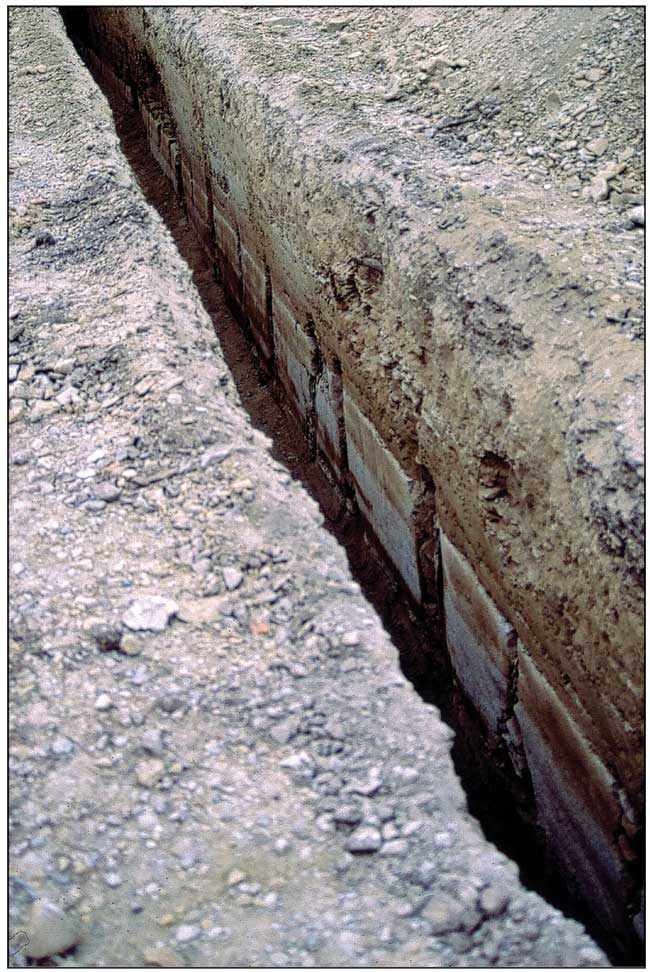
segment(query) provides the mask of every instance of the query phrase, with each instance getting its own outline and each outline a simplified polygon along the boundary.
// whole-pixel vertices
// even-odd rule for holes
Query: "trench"
[[[469,811],[480,825],[486,838],[518,865],[522,884],[583,925],[616,966],[639,958],[601,926],[589,907],[570,891],[565,878],[550,862],[542,830],[537,821],[530,775],[515,776],[506,752],[489,742],[481,718],[457,681],[445,643],[441,566],[436,564],[431,582],[434,594],[426,607],[416,602],[361,514],[353,490],[344,483],[334,483],[319,455],[313,428],[301,426],[288,404],[286,390],[254,339],[250,326],[236,314],[224,280],[192,222],[181,192],[177,192],[152,155],[142,114],[99,71],[96,56],[89,56],[81,23],[68,8],[61,10],[71,39],[109,102],[122,150],[147,201],[158,211],[189,268],[204,307],[209,314],[242,403],[254,426],[272,439],[272,454],[318,503],[324,516],[324,526],[344,547],[353,576],[380,617],[398,651],[401,669],[425,702],[436,706],[455,734],[451,757],[467,798]],[[273,301],[267,285],[267,302]]]

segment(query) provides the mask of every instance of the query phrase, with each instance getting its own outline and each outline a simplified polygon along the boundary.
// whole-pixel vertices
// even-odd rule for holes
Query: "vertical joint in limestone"
[[[237,258],[238,290],[237,297],[240,308],[243,303],[243,281],[242,258],[242,249],[240,228],[237,222],[235,222],[234,226],[236,237],[236,260]]]
[[[273,335],[273,291],[271,273],[270,268],[266,259],[264,264],[265,280],[266,308],[266,318],[270,334]]]
[[[206,218],[207,226],[207,238],[205,242],[207,246],[207,251],[210,258],[213,256],[215,249],[214,203],[214,196],[213,192],[211,170],[209,165],[205,161],[204,166],[205,188],[206,188],[207,208]],[[204,147],[204,159],[208,158],[207,150]]]
[[[185,208],[185,190],[183,178],[180,147],[176,154],[174,162],[175,176],[175,184],[179,205]]]
[[[515,710],[518,700],[519,666],[519,655],[516,649],[518,642],[516,632],[513,631],[510,640],[512,648],[514,652],[507,676],[507,693],[503,712],[497,723],[497,731],[498,743],[496,751],[501,753],[503,759],[510,764],[518,778],[530,782],[530,775],[528,769],[523,741]],[[534,800],[531,788],[530,799]]]
[[[338,432],[339,450],[340,476],[343,491],[346,497],[346,501],[351,501],[355,503],[355,495],[350,476],[349,469],[348,453],[345,420],[345,415],[342,403],[342,393],[336,415],[336,423]],[[342,390],[343,384],[343,373],[341,361],[338,357],[333,357],[331,363],[332,370],[336,380],[338,388]],[[356,503],[354,509],[356,510]]]
[[[435,498],[436,490],[434,481],[427,467],[418,465],[418,477],[420,484],[419,496],[414,506],[413,515],[413,527],[417,548],[417,561],[420,578],[422,605],[426,607],[429,615],[438,620],[441,616],[440,607],[441,590],[439,584],[439,566],[440,562],[439,537]]]
[[[615,778],[613,789],[616,795],[620,811],[615,837],[623,865],[625,878],[626,910],[633,927],[639,932],[638,925],[643,929],[644,867],[645,834],[641,819],[621,783]]]
[[[313,317],[308,313],[305,322],[305,332],[313,343],[312,365],[309,377],[309,408],[307,416],[306,430],[310,454],[312,461],[316,460],[318,451],[317,440],[317,420],[316,403],[317,387],[323,371],[323,358],[320,346],[318,342],[316,330]]]

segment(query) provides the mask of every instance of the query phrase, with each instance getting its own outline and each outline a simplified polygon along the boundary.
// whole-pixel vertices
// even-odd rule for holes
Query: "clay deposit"
[[[522,790],[544,837],[546,851],[603,932],[624,951],[635,950],[642,926],[638,856],[642,843],[643,488],[642,309],[643,230],[640,132],[634,127],[639,94],[640,12],[633,10],[298,10],[131,9],[74,11],[68,22],[89,64],[108,88],[141,113],[150,150],[173,187],[237,317],[251,335],[259,361],[304,429],[312,457],[402,581],[404,595],[430,628],[431,652],[446,652],[465,695],[483,722],[483,744],[515,794]],[[372,820],[356,836],[372,854],[378,831]],[[475,38],[480,37],[486,61],[476,60]],[[426,918],[435,930],[436,906]]]

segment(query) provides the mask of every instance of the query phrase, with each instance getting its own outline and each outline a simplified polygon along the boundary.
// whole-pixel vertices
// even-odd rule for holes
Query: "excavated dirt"
[[[556,872],[548,870],[544,858],[542,836],[536,828],[531,788],[520,785],[520,798],[516,803],[509,797],[513,782],[491,757],[488,761],[479,719],[454,677],[442,643],[434,641],[428,620],[408,598],[397,574],[373,543],[354,508],[334,488],[314,455],[309,438],[285,405],[283,389],[273,380],[256,353],[254,341],[227,309],[222,288],[215,282],[214,269],[171,186],[150,153],[140,114],[107,88],[121,146],[147,200],[159,211],[181,254],[191,268],[193,281],[213,322],[241,400],[255,427],[271,437],[273,454],[312,495],[325,515],[324,525],[344,547],[351,570],[398,648],[401,668],[425,700],[439,708],[446,723],[457,731],[452,755],[474,816],[480,821],[486,836],[518,864],[523,883],[589,926],[590,913],[566,892],[565,883]]]
[[[52,195],[46,180],[37,187],[28,158],[35,148],[58,166],[63,186],[68,165],[78,168],[82,146],[60,148],[50,120],[43,125],[32,113],[32,103],[53,110],[55,94],[72,76],[79,92],[84,85],[54,16],[43,27],[24,14],[14,31],[14,265],[42,275],[29,285],[23,272],[13,306],[11,416],[18,444],[15,474],[14,698],[30,700],[29,726],[56,734],[45,747],[19,729],[14,775],[22,782],[14,789],[14,824],[26,832],[16,855],[13,919],[20,924],[30,898],[48,893],[73,913],[78,911],[89,935],[66,962],[119,963],[127,957],[113,930],[130,906],[128,959],[142,955],[149,964],[587,964],[599,960],[598,951],[583,945],[576,953],[569,922],[561,937],[553,917],[553,934],[545,932],[546,913],[536,897],[518,889],[507,892],[514,904],[490,910],[488,856],[492,867],[500,856],[489,850],[483,883],[460,894],[469,907],[491,916],[474,927],[467,916],[452,919],[446,914],[463,878],[479,873],[466,852],[482,846],[473,830],[463,831],[464,855],[454,860],[450,879],[428,885],[415,905],[404,882],[418,860],[416,886],[422,885],[426,849],[408,836],[422,830],[405,823],[400,806],[373,811],[373,794],[392,795],[392,786],[378,780],[374,753],[405,745],[412,763],[412,750],[421,745],[417,726],[427,711],[413,696],[387,720],[363,756],[364,727],[350,714],[344,735],[327,744],[332,766],[322,767],[320,745],[289,756],[285,766],[307,782],[315,779],[321,802],[316,809],[314,831],[302,828],[300,860],[310,860],[316,852],[314,893],[330,880],[329,856],[338,831],[355,832],[369,861],[396,855],[389,882],[411,931],[381,930],[381,945],[372,946],[380,912],[388,903],[372,889],[386,879],[385,869],[367,867],[361,898],[350,871],[359,850],[336,860],[331,893],[323,892],[336,910],[343,900],[362,901],[339,940],[328,923],[301,909],[306,887],[275,860],[294,853],[283,833],[296,832],[295,798],[272,766],[273,745],[291,749],[306,735],[322,741],[323,733],[295,714],[302,710],[300,691],[293,703],[292,688],[283,684],[273,697],[267,693],[272,671],[284,666],[235,663],[228,688],[244,713],[254,706],[239,736],[234,710],[210,698],[210,718],[216,728],[204,769],[224,771],[216,792],[233,797],[216,824],[206,816],[204,779],[181,755],[201,744],[200,714],[223,666],[202,677],[200,658],[216,660],[221,637],[229,666],[233,650],[265,637],[299,660],[291,678],[313,678],[297,642],[308,623],[317,637],[328,638],[337,671],[339,655],[328,622],[340,616],[339,646],[365,651],[366,640],[344,623],[348,609],[323,605],[323,630],[311,620],[310,581],[305,560],[255,543],[244,557],[245,537],[261,525],[283,543],[300,533],[295,498],[284,513],[293,521],[289,533],[278,518],[285,486],[301,504],[304,500],[272,462],[279,486],[265,487],[264,442],[236,418],[228,401],[235,397],[219,358],[214,388],[210,378],[212,352],[191,363],[200,342],[189,333],[178,342],[184,362],[174,362],[170,345],[162,370],[152,365],[181,311],[208,321],[172,284],[163,303],[148,303],[163,277],[156,271],[160,236],[151,249],[138,227],[157,225],[139,198],[118,220],[135,224],[123,267],[135,269],[134,283],[125,290],[115,283],[117,301],[98,314],[96,304],[113,274],[119,245],[109,259],[103,255],[115,222],[117,186],[133,188],[119,161],[98,104],[87,111],[99,133],[82,145],[92,160],[82,188],[72,177],[66,203]],[[271,225],[286,256],[296,257],[280,268],[286,284],[301,292],[316,338],[339,358],[359,400],[404,468],[421,476],[423,466],[435,471],[437,521],[469,560],[491,598],[514,624],[537,662],[612,772],[618,797],[632,822],[638,807],[639,719],[634,671],[640,660],[641,412],[633,397],[642,387],[638,349],[642,253],[637,207],[642,201],[638,128],[639,11],[572,11],[570,33],[560,11],[522,11],[514,21],[509,11],[158,11],[146,22],[151,51],[182,51],[188,62],[198,66],[196,90],[200,91],[203,58],[213,59],[215,48],[196,49],[196,38],[227,28],[230,62],[219,65],[221,103],[235,101],[243,137],[260,135],[262,167],[255,173],[256,184],[282,213],[282,225],[252,219],[246,232]],[[190,643],[174,623],[162,635],[126,641],[121,655],[145,651],[145,663],[126,674],[135,685],[154,683],[153,704],[179,722],[173,748],[177,760],[167,766],[168,732],[151,709],[148,715],[137,700],[117,710],[114,694],[122,677],[118,652],[92,658],[87,638],[101,648],[104,637],[98,623],[118,624],[117,646],[125,629],[117,616],[136,594],[152,592],[151,576],[165,579],[164,592],[189,594],[165,551],[168,508],[180,497],[184,524],[173,528],[191,531],[191,543],[179,549],[181,564],[192,565],[205,602],[191,600],[177,614],[195,635]],[[158,905],[160,890],[137,883],[128,782],[114,781],[112,800],[121,808],[106,825],[99,822],[91,781],[96,773],[134,772],[142,791],[141,833],[152,859],[167,855],[167,841],[179,864],[171,864],[169,873],[179,872]],[[259,372],[231,321],[187,223],[174,219],[185,246],[194,247],[195,280],[209,312],[222,321],[226,357],[251,415],[269,410]],[[309,480],[340,536],[362,548],[357,519],[350,517],[345,495],[338,498],[313,460],[313,442],[301,442],[291,421],[266,414],[275,454],[293,455],[288,468]],[[101,331],[93,331],[93,320],[109,320],[113,339],[98,358],[95,378],[66,382],[81,366],[73,356],[51,363],[57,340],[63,356],[73,318],[80,317],[76,304],[51,285],[77,251],[94,260],[80,276],[91,289],[82,301],[82,344],[93,353]],[[104,592],[96,563],[114,563],[122,538],[153,530],[156,547],[147,546],[145,571],[126,600]],[[285,138],[287,117],[314,139],[305,165],[322,164],[330,174],[332,160],[345,191],[311,198],[309,171],[303,181],[294,178],[287,194],[287,171],[296,174]],[[75,558],[86,565],[85,592],[71,614],[63,607],[69,588],[61,576],[29,580],[36,563],[52,563],[51,532],[61,531]],[[51,802],[60,761],[118,748],[93,769],[92,758],[79,771],[85,803],[53,816],[42,813],[43,799]],[[43,494],[39,502],[57,504],[51,476],[36,472],[21,483],[30,459],[30,438],[20,431],[42,430],[37,465],[56,470],[54,482],[71,484],[70,525],[52,510],[46,523],[29,498],[30,491]],[[355,754],[369,779],[360,818],[332,798],[342,792],[356,792],[346,781],[347,738],[360,741]],[[376,591],[380,587],[390,595],[384,605],[396,628],[410,624],[411,610],[389,571],[373,567],[367,582]],[[434,312],[422,332],[422,323],[405,311],[395,334],[383,327],[407,289],[426,299]],[[94,703],[97,720],[117,720],[124,731],[95,733],[74,700],[76,689],[105,682]],[[482,37],[489,87],[476,93],[462,80],[476,68],[467,26]],[[418,137],[434,140],[438,181],[447,186],[432,206],[425,161],[414,151]],[[198,432],[202,446],[218,443],[216,461],[203,452],[197,469],[192,453],[192,430],[198,418],[175,414],[188,407],[199,411],[198,424],[208,423],[213,435]],[[248,84],[264,78],[270,103],[264,134],[257,129]],[[442,249],[423,236],[419,209],[432,211],[449,248]],[[347,191],[355,207],[367,204],[368,231],[360,234],[340,207]],[[170,792],[173,801],[177,783],[191,795],[171,810],[162,796],[150,812],[146,788]],[[498,57],[504,31],[518,34],[517,49],[533,51],[526,59]],[[39,43],[55,38],[62,60],[54,66],[34,62]],[[345,690],[355,712],[377,671],[374,662],[362,670],[361,696],[352,685]],[[132,586],[131,553],[141,558],[142,543],[126,544],[117,576]],[[74,822],[90,818],[88,846],[81,855],[72,853]],[[385,184],[367,178],[378,158],[399,188],[388,201]],[[223,431],[230,424],[226,438],[250,442],[229,473]],[[319,578],[330,576],[320,530],[310,555]],[[316,698],[330,694],[329,704],[340,723],[345,706],[333,683],[319,684]],[[593,200],[605,162],[616,156],[619,172],[605,178],[609,199]],[[333,293],[310,289],[308,268],[317,259]],[[459,811],[446,809],[448,831],[436,830],[434,845],[442,856]],[[47,719],[41,710],[42,687],[66,700],[55,717],[56,705]],[[179,471],[158,468],[157,441],[164,441],[163,456],[184,455]],[[122,293],[140,294],[139,319],[152,312],[157,324],[128,321],[134,309]],[[164,276],[192,291],[182,270],[166,255]],[[268,875],[252,880],[263,855],[257,847],[268,844],[274,853]],[[196,99],[190,141],[210,130]],[[208,491],[200,471],[219,463],[221,486]],[[553,216],[532,216],[541,189],[553,207]],[[358,142],[358,130],[372,117],[376,144]],[[314,638],[308,639],[321,681],[328,670]],[[172,930],[154,940],[151,911],[139,902],[149,894],[159,928]],[[608,145],[582,149],[587,136],[605,133]],[[402,253],[392,248],[395,223],[408,242]],[[435,761],[424,774],[439,767],[440,757],[425,749],[416,763]],[[66,208],[69,231],[57,236],[57,213]],[[408,725],[408,737],[397,743],[388,725]],[[142,421],[150,436],[125,434],[124,428]],[[130,746],[131,728],[145,725],[142,743]],[[34,303],[40,288],[49,307],[45,319]],[[148,770],[135,759],[140,744],[154,782],[143,782]],[[85,469],[83,448],[89,448],[88,431],[97,447]],[[80,465],[75,480],[63,471],[62,460]],[[298,914],[298,934],[290,934],[285,915]],[[515,183],[507,168],[513,160],[526,181]],[[638,910],[638,883],[632,884],[628,907]],[[536,63],[542,39],[554,58]],[[495,227],[505,220],[516,227],[507,239]],[[525,934],[510,939],[513,921],[524,921]],[[341,252],[367,254],[358,263],[342,261]],[[442,785],[416,786],[414,801]],[[185,833],[173,841],[164,815]],[[115,443],[118,453],[107,466],[105,443]],[[56,429],[69,415],[68,445]],[[526,283],[526,314],[514,301]],[[352,683],[357,667],[346,658],[342,666]],[[520,695],[528,715],[540,700]],[[136,467],[136,476],[123,477],[124,458]],[[94,523],[90,531],[75,526],[75,515]],[[319,709],[314,726],[334,725]],[[250,807],[239,800],[239,783],[247,787]],[[626,934],[619,929],[617,948],[630,949]],[[440,269],[454,267],[452,291]],[[622,735],[611,719],[612,704],[623,723]],[[269,733],[274,743],[255,742],[255,732]],[[56,123],[72,126],[69,106]],[[289,572],[280,585],[271,564]],[[426,268],[439,291],[432,302]],[[236,64],[239,73],[231,89],[227,74]],[[632,842],[639,828],[633,823],[624,825]],[[39,658],[39,681],[35,690],[32,669]],[[330,234],[336,233],[340,252],[331,251]],[[169,692],[184,704],[164,706]],[[117,848],[109,854],[106,841],[117,835]],[[464,305],[461,333],[454,311]],[[338,305],[343,325],[327,312]],[[30,744],[43,767],[30,763]],[[273,130],[274,112],[282,114],[282,125]],[[243,820],[240,833],[230,826],[234,817]],[[487,237],[488,255],[475,257]],[[529,260],[533,234],[538,258]],[[180,665],[183,685],[170,673]],[[261,197],[246,189],[254,208]],[[563,551],[557,553],[555,537],[563,536]],[[69,651],[83,629],[78,652]],[[549,368],[549,353],[563,351]],[[215,902],[215,881],[225,885]],[[223,832],[219,850],[211,834]],[[131,507],[129,487],[140,497]],[[255,47],[250,46],[251,24],[255,26]],[[575,135],[579,149],[565,148]],[[577,90],[588,106],[574,102]],[[519,146],[535,149],[519,157]],[[406,122],[403,138],[393,135]],[[578,278],[576,266],[590,268]],[[271,800],[278,813],[265,812]],[[586,596],[586,582],[597,586]]]
[[[640,348],[643,232],[627,226],[628,213],[619,206],[573,198],[562,173],[537,186],[537,170],[551,167],[536,154],[521,171],[488,152],[483,163],[470,163],[445,132],[418,131],[412,120],[419,94],[385,102],[385,90],[424,28],[399,11],[383,11],[375,29],[375,12],[359,11],[332,22],[320,11],[285,13],[188,9],[145,16],[149,51],[170,59],[157,65],[178,100],[174,110],[180,135],[200,159],[213,146],[217,169],[240,172],[230,196],[248,200],[241,233],[276,255],[277,272],[287,290],[316,317],[317,337],[347,365],[348,379],[391,449],[411,472],[424,464],[435,478],[437,511],[446,532],[475,567],[479,580],[516,629],[598,752],[605,755],[635,797],[639,794],[641,700],[634,684],[641,663],[642,419],[642,359]],[[621,72],[610,59],[637,64],[640,11],[612,12],[587,12],[572,45],[585,36],[584,64],[597,60],[604,31],[619,38],[599,65],[605,76],[585,93],[574,74],[549,72],[563,102],[545,124],[547,143],[565,133],[584,138],[583,101],[602,114]],[[632,151],[633,160],[619,162],[635,187],[628,202],[638,201],[638,131],[630,129],[623,147],[619,113],[615,111],[609,150],[580,169],[588,178]],[[521,125],[525,108],[540,117],[540,104],[522,94],[528,84],[517,44],[506,63],[519,77],[508,81],[504,103],[512,106],[510,125]],[[546,34],[530,10],[516,35],[526,49],[537,38],[544,51],[560,40],[559,11],[545,12]],[[235,115],[240,137],[224,145],[200,93],[214,85],[219,77],[220,103]],[[381,289],[363,271],[347,265],[350,255],[363,254],[383,260]],[[496,17],[495,11],[468,12],[467,31],[445,24],[442,43],[471,32],[473,16]],[[388,37],[399,21],[395,44],[402,53],[392,71]],[[438,49],[437,13],[433,10],[426,50]],[[384,68],[371,61],[372,46],[389,48]],[[460,83],[449,80],[468,65],[442,72],[453,94]],[[354,40],[378,30],[360,56]],[[641,105],[632,70],[628,84],[632,104]],[[314,267],[332,280],[333,291],[309,274]],[[176,48],[187,66],[187,78],[171,54]],[[230,38],[227,56],[217,40],[222,31]],[[116,65],[130,56],[127,44],[115,55]],[[341,57],[358,66],[341,75]],[[369,214],[365,228],[357,224],[358,211]],[[560,126],[576,110],[580,121]]]
[[[639,150],[642,14],[640,10],[552,11],[401,11],[265,11],[188,9],[95,12],[80,29],[121,81],[157,117],[176,148],[183,197],[207,251],[214,254],[230,301],[251,328],[263,359],[281,374],[308,426],[326,429],[342,384],[343,451],[327,453],[415,599],[423,601],[436,638],[443,628],[457,676],[486,723],[490,745],[522,780],[530,772],[538,816],[556,860],[608,929],[624,939],[640,923],[639,820],[642,813],[642,551],[643,519],[642,284],[644,215]],[[469,49],[476,32],[485,52],[486,73]],[[328,398],[330,413],[313,410],[313,386]]]

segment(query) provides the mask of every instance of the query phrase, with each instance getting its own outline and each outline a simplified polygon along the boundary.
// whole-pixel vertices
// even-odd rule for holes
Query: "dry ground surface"
[[[529,768],[535,764],[538,810],[571,874],[602,872],[605,880],[582,879],[584,893],[602,902],[613,888],[614,924],[628,922],[638,912],[638,822],[642,809],[642,687],[638,677],[643,655],[643,188],[640,173],[642,11],[621,9],[505,11],[435,10],[279,11],[191,9],[117,12],[93,17],[95,43],[115,71],[167,108],[188,166],[210,170],[214,197],[254,265],[268,264],[274,292],[289,294],[297,319],[309,313],[322,354],[339,360],[352,398],[371,419],[390,451],[417,482],[423,467],[435,483],[436,523],[471,563],[477,579],[519,635],[522,661],[529,653],[577,726],[573,740],[563,718],[546,719],[540,730],[556,755],[552,793],[534,742],[524,741]],[[509,657],[510,701],[531,715],[527,678]],[[601,808],[606,807],[600,844],[589,827]],[[569,758],[581,733],[582,769],[577,773]],[[575,826],[576,841],[558,821],[562,805]],[[623,913],[621,867],[633,885]],[[588,784],[605,779],[602,801],[594,801]]]
[[[109,110],[67,41],[55,12],[20,10],[11,15],[10,245],[11,599],[10,611],[11,933],[31,939],[10,960],[17,966],[72,948],[58,965],[455,966],[603,966],[607,960],[578,927],[518,884],[515,867],[487,843],[471,819],[449,758],[450,732],[399,675],[395,650],[351,578],[344,553],[323,530],[317,506],[269,454],[269,443],[249,424],[187,269],[157,215],[147,206],[120,152]],[[532,10],[518,20],[486,10],[474,12],[495,82],[469,99],[458,79],[475,65],[467,32],[446,19],[440,64],[426,66],[432,22],[419,12],[399,21],[397,11],[303,14],[347,67],[345,96],[362,108],[367,84],[380,94],[391,125],[412,107],[424,128],[477,136],[472,141],[450,134],[449,152],[479,169],[511,157],[532,182],[573,194],[585,208],[585,234],[595,220],[612,226],[630,255],[614,287],[623,297],[641,286],[636,207],[642,202],[637,78],[618,64],[641,65],[637,11],[576,14],[576,32],[550,65],[531,44],[555,14]],[[293,12],[259,14],[270,33],[260,54],[286,71],[284,39],[297,23]],[[619,159],[630,148],[625,169],[608,181],[607,201],[582,199],[608,157]],[[526,56],[503,66],[498,35],[517,28]],[[639,322],[633,311],[612,324],[637,337]],[[323,91],[328,78],[309,79],[310,51],[296,69]],[[609,289],[596,254],[591,281]],[[602,136],[610,144],[596,155],[586,144]],[[445,118],[473,119],[450,127]]]

